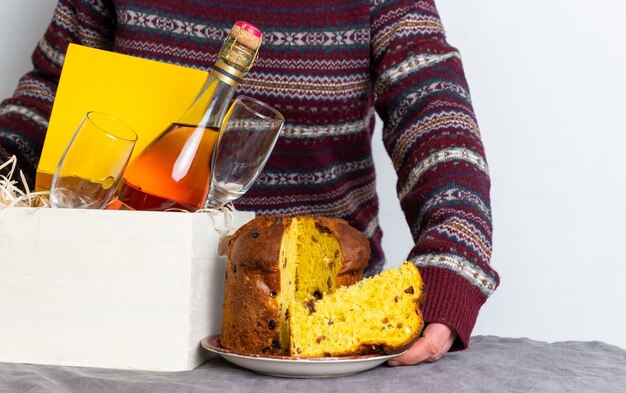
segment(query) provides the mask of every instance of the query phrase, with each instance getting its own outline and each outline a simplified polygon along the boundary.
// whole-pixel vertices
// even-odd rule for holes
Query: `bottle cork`
[[[261,45],[263,36],[260,30],[251,24],[243,21],[236,22],[231,30],[230,35],[233,38],[237,40],[237,42],[247,47],[253,51],[256,51]]]

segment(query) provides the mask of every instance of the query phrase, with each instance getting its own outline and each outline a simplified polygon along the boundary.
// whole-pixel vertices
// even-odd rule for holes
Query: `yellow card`
[[[198,94],[207,76],[205,71],[134,57],[77,45],[71,44],[68,49],[64,63],[47,133],[37,171],[36,186],[37,191],[49,189],[52,177],[62,154],[76,129],[87,112],[92,111],[100,111],[116,116],[134,129],[138,136],[133,158],[166,129],[168,125],[177,119],[191,103]]]

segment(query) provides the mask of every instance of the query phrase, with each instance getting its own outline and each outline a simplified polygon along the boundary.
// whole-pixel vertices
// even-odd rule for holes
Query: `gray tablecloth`
[[[460,392],[626,392],[626,350],[600,342],[571,342],[547,343],[524,339],[516,339],[487,336],[477,336],[472,339],[471,350],[448,354],[438,362],[416,366],[394,368],[383,366],[351,376],[326,379],[292,379],[263,376],[231,365],[220,358],[214,358],[195,370],[185,372],[167,373],[35,365],[27,364],[0,363],[0,392],[78,392],[82,393],[101,392],[226,392],[317,392],[365,393],[370,392]]]

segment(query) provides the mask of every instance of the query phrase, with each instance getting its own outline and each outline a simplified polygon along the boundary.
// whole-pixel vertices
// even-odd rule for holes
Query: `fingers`
[[[451,328],[445,325],[437,323],[427,325],[422,335],[411,347],[407,352],[399,356],[388,361],[389,366],[412,365],[424,362],[432,362],[441,358],[451,347],[454,342],[456,335]]]

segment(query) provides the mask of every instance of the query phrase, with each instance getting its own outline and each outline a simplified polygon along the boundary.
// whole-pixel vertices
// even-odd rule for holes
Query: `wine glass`
[[[99,209],[104,208],[113,196],[125,168],[130,158],[136,142],[137,136],[133,129],[115,117],[105,113],[92,111],[87,113],[72,137],[62,156],[53,176],[50,191],[50,206],[60,208],[84,208]]]
[[[262,102],[247,96],[239,96],[235,100],[224,117],[215,146],[212,158],[210,187],[206,202],[205,208],[218,208],[241,197],[251,186],[258,176],[268,159],[284,124],[284,118],[277,110]]]

